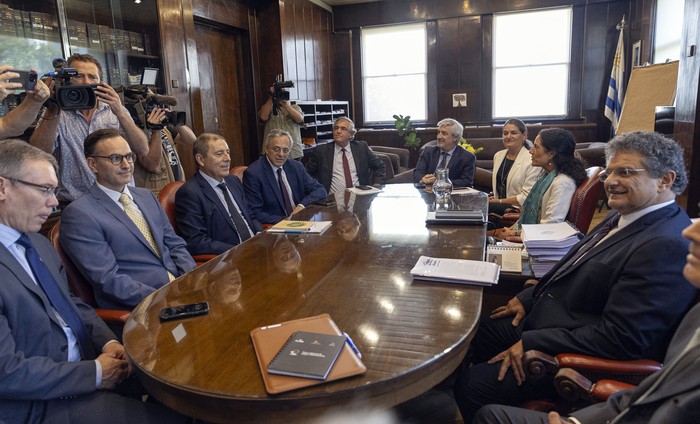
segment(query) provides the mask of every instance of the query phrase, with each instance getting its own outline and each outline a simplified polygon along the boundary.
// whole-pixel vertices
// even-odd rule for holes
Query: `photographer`
[[[100,129],[113,128],[118,129],[123,133],[132,151],[140,156],[148,155],[148,141],[142,130],[136,125],[114,89],[107,84],[101,82],[102,66],[98,60],[88,54],[74,54],[67,61],[68,67],[73,68],[78,72],[69,80],[72,85],[86,84],[95,85],[94,91],[98,100],[93,108],[81,110],[61,110],[53,103],[44,110],[38,125],[30,139],[31,144],[47,152],[52,153],[58,158],[60,167],[60,185],[57,197],[63,207],[89,189],[95,181],[95,177],[88,167],[83,152],[83,143],[88,134]],[[49,87],[53,89],[53,83],[49,83]]]
[[[274,97],[277,89],[274,84],[268,91],[270,96],[259,112],[259,118],[261,122],[266,122],[263,139],[264,141],[272,130],[279,129],[286,131],[291,135],[292,141],[292,146],[289,157],[293,159],[300,159],[303,155],[303,149],[301,140],[300,125],[303,124],[304,116],[300,107],[285,100],[281,100],[277,101],[277,114],[272,113],[275,105]],[[282,88],[278,89],[287,91]]]
[[[140,116],[140,120],[147,122],[144,130],[149,138],[149,153],[143,156],[139,155],[135,164],[134,173],[134,178],[136,186],[149,189],[156,195],[169,183],[173,181],[185,181],[185,174],[175,147],[178,143],[183,142],[190,146],[194,143],[196,137],[191,129],[186,125],[173,126],[163,124],[170,110],[163,107],[154,107],[147,116]]]
[[[14,109],[9,112],[6,116],[0,118],[0,140],[21,135],[34,121],[42,105],[49,97],[50,93],[48,87],[41,81],[38,80],[33,90],[27,90],[25,99]],[[22,83],[9,81],[20,76],[16,73],[12,72],[13,67],[9,65],[0,65],[0,102],[8,95],[13,94],[15,90],[22,88]]]

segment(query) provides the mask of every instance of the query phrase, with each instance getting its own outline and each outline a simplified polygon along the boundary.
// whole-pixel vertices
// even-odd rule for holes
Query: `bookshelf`
[[[327,101],[297,101],[304,114],[304,123],[301,129],[301,134],[302,138],[314,138],[317,145],[333,140],[333,122],[339,117],[344,116],[348,116],[348,101],[339,101],[329,100]]]

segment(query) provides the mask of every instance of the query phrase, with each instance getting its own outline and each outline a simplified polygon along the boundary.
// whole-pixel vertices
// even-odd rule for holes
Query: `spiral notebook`
[[[487,261],[500,265],[503,272],[514,272],[518,273],[522,272],[522,246],[492,245],[487,246]]]
[[[268,365],[280,351],[293,333],[301,331],[333,335],[344,337],[342,332],[327,313],[309,317],[266,326],[253,329],[250,333],[264,385],[267,392],[271,394],[276,394],[320,384],[325,384],[332,381],[365,373],[367,368],[347,343],[343,343],[342,347],[325,380],[296,377],[285,375],[269,374]]]
[[[267,368],[269,373],[322,380],[326,379],[336,360],[346,342],[345,336],[316,333],[312,332],[299,331],[292,334],[285,344],[269,364]]]

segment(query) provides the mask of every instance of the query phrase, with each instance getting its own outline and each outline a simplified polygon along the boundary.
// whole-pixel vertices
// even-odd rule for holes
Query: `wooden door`
[[[201,110],[194,112],[195,133],[208,132],[221,134],[228,142],[232,157],[231,166],[248,164],[250,160],[248,144],[249,134],[249,112],[247,106],[246,82],[247,78],[246,65],[251,62],[242,59],[246,37],[245,32],[229,28],[217,28],[195,21],[195,30],[197,58],[197,69],[190,69],[190,72],[198,72],[199,86],[199,99],[201,99]]]

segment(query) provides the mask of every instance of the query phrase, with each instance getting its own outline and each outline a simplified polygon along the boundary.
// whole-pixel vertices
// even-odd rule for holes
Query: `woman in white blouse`
[[[498,152],[494,155],[494,162],[492,180],[492,196],[489,200],[489,212],[501,215],[509,208],[520,208],[524,202],[532,187],[543,173],[542,168],[532,166],[531,157],[529,151],[533,144],[527,137],[527,130],[525,124],[520,119],[509,119],[503,126],[503,143],[506,149]]]

